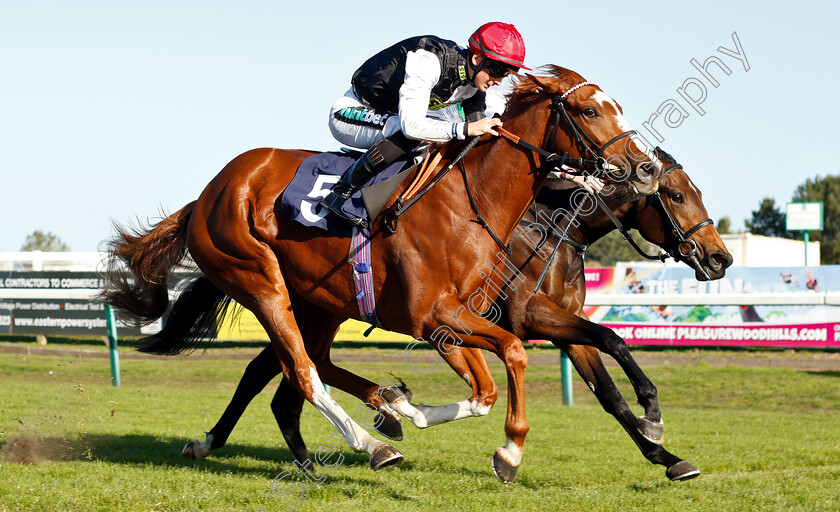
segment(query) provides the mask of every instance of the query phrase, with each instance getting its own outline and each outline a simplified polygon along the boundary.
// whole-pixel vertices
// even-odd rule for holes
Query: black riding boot
[[[353,225],[360,226],[365,223],[363,219],[347,215],[341,210],[344,203],[366,182],[408,151],[410,147],[417,144],[416,141],[410,141],[399,132],[394,136],[380,142],[365,153],[348,169],[343,173],[339,180],[333,187],[328,196],[321,201],[320,205]]]

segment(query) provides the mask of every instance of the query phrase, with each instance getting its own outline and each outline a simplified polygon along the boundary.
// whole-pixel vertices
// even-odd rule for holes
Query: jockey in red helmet
[[[352,223],[359,224],[361,220],[346,216],[341,210],[342,205],[370,178],[421,142],[440,142],[487,134],[499,135],[494,128],[503,125],[499,119],[485,116],[487,91],[490,86],[497,85],[509,74],[528,68],[524,66],[525,48],[522,36],[512,24],[493,22],[480,26],[469,39],[467,50],[454,42],[434,36],[418,36],[401,41],[368,59],[353,75],[350,89],[336,101],[330,112],[329,124],[334,137],[343,144],[369,150],[343,174],[321,205]]]

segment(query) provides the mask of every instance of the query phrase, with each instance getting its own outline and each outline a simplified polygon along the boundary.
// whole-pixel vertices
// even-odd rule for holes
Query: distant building
[[[733,258],[733,266],[758,267],[800,267],[805,266],[805,248],[804,241],[763,236],[747,233],[720,235]],[[808,260],[807,266],[811,267],[820,266],[820,242],[809,242],[807,253]]]

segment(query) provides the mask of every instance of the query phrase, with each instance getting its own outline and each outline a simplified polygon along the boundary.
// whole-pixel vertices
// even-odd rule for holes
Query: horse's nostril
[[[722,252],[715,252],[710,255],[710,261],[718,268],[728,268],[732,264],[733,260],[732,256],[730,254]]]
[[[655,171],[656,170],[654,165],[650,163],[644,163],[638,166],[638,168],[640,173],[643,173],[649,175],[653,175]]]

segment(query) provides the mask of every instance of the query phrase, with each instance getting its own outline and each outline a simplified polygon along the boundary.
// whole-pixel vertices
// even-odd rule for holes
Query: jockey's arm
[[[429,51],[418,49],[407,54],[405,78],[399,92],[399,116],[402,131],[408,138],[433,142],[446,142],[454,138],[463,139],[467,136],[481,135],[487,133],[497,134],[493,128],[502,124],[496,119],[482,119],[475,122],[452,122],[427,117],[432,88],[440,81],[441,66],[438,57]]]

